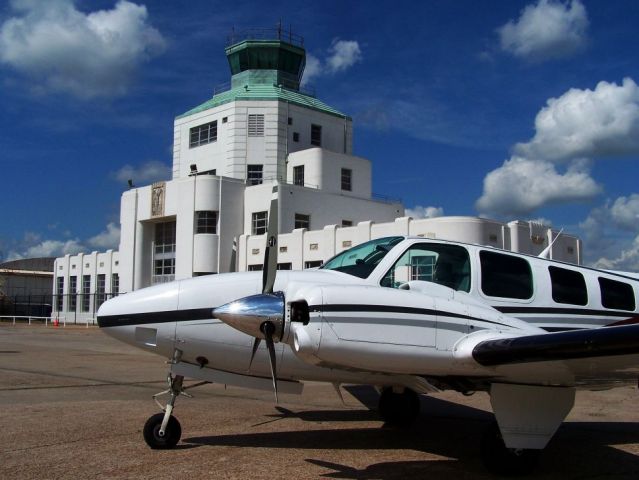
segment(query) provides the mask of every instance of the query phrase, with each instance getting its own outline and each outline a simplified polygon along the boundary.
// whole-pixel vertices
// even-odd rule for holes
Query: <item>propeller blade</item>
[[[276,404],[279,403],[278,398],[277,382],[276,371],[276,354],[273,339],[273,333],[274,329],[271,323],[267,322],[264,326],[264,331],[265,339],[267,347],[269,354],[270,365],[272,377],[274,391]]]
[[[253,346],[252,348],[252,352],[248,368],[249,372],[255,356],[257,350],[261,342],[261,338],[256,337],[254,340]]]
[[[272,293],[277,269],[277,257],[278,247],[277,243],[278,235],[278,185],[273,185],[271,200],[268,216],[268,222],[266,238],[266,244],[263,270],[262,293]]]

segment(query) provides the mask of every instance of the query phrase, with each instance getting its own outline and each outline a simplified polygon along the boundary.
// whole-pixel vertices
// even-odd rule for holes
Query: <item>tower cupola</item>
[[[298,91],[305,66],[306,56],[303,44],[303,37],[293,34],[290,30],[286,32],[280,27],[273,29],[254,29],[231,35],[225,50],[232,75],[231,82],[231,88],[264,84],[280,86]]]

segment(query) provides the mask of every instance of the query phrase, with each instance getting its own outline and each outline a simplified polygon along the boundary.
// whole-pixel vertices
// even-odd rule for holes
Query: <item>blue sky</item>
[[[271,27],[280,19],[304,37],[309,59],[305,79],[323,101],[352,116],[355,124],[354,152],[373,161],[374,192],[402,199],[412,215],[480,215],[500,219],[542,219],[583,238],[587,263],[614,269],[639,270],[639,51],[636,47],[636,27],[639,23],[639,1],[472,1],[376,2],[362,1],[284,2],[148,1],[16,0],[0,6],[0,141],[1,191],[0,258],[71,253],[117,246],[120,195],[131,176],[140,185],[169,175],[173,118],[210,98],[214,87],[230,80],[223,46],[232,28]]]

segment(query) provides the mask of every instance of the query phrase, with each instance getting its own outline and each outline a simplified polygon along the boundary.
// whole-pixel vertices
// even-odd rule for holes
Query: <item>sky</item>
[[[210,99],[214,88],[231,80],[224,47],[231,31],[255,27],[273,27],[279,22],[303,36],[308,60],[303,83],[314,88],[320,99],[354,118],[354,153],[373,162],[373,192],[402,200],[410,216],[472,215],[502,220],[542,221],[583,239],[586,265],[639,272],[639,50],[636,46],[639,4],[636,0],[607,2],[583,0],[403,1],[213,1],[13,0],[0,5],[0,260],[117,248],[119,236],[119,201],[130,177],[139,186],[170,177],[174,117]]]

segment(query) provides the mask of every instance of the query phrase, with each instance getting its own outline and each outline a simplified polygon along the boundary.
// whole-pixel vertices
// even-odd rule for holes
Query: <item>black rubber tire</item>
[[[164,413],[158,413],[150,417],[144,425],[143,433],[144,439],[148,446],[153,449],[170,449],[174,448],[181,438],[181,426],[179,422],[174,416],[170,416],[165,433],[166,434],[162,437],[158,434],[164,417]]]
[[[529,474],[534,470],[538,463],[541,452],[541,450],[525,449],[510,449],[505,446],[502,435],[496,422],[493,422],[484,432],[481,443],[481,454],[483,462],[488,471],[495,474],[506,476],[519,476]]]
[[[390,425],[405,427],[413,423],[418,416],[420,411],[420,400],[418,395],[412,390],[407,388],[401,393],[395,393],[391,387],[387,387],[382,390],[379,401],[379,412],[384,422]]]

